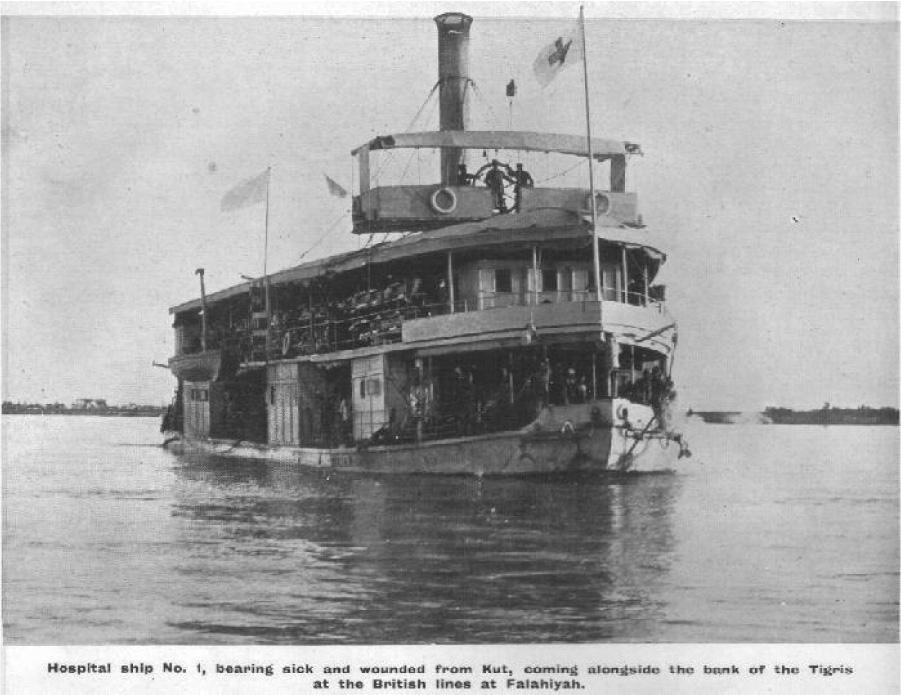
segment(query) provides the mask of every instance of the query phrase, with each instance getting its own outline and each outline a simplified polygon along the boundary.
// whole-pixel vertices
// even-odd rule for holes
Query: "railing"
[[[377,229],[403,229],[415,224],[417,228],[443,226],[465,219],[487,219],[498,213],[524,212],[552,208],[570,210],[579,214],[588,214],[590,205],[589,190],[581,188],[527,187],[517,190],[517,186],[510,186],[504,192],[502,209],[498,208],[492,190],[482,184],[445,186],[437,182],[428,184],[376,186],[353,198],[352,209],[355,233],[365,233]],[[604,227],[617,226],[623,222],[632,222],[637,220],[637,196],[634,192],[614,191],[597,191],[599,206],[597,224]],[[441,188],[451,190],[456,201],[451,210],[443,210],[435,207],[432,195]]]
[[[268,356],[274,359],[326,353],[355,348],[377,346],[401,342],[402,336],[401,328],[404,321],[442,315],[450,313],[450,303],[403,302],[385,303],[376,306],[360,305],[354,308],[351,316],[338,317],[286,317],[276,314],[270,331]],[[248,361],[265,359],[265,346],[257,344],[252,346]],[[469,308],[466,300],[454,301],[454,312],[467,312]]]
[[[515,306],[556,303],[595,301],[595,290],[571,290],[557,290],[539,291],[536,296],[535,290],[519,292],[480,292],[481,307],[486,309]],[[664,302],[647,296],[643,291],[632,291],[624,293],[620,290],[613,288],[602,288],[601,297],[602,301],[625,303],[635,306],[642,306],[649,307],[661,314],[664,309]]]
[[[626,303],[635,306],[643,306],[651,308],[655,310],[659,313],[663,313],[664,309],[664,303],[663,301],[652,298],[642,291],[630,291],[625,293]]]
[[[409,417],[398,423],[387,423],[372,432],[371,436],[364,439],[373,445],[434,441],[457,437],[468,436],[518,429],[532,422],[538,413],[540,405],[538,400],[515,405],[511,404],[485,403],[478,401],[462,402],[444,405],[445,414],[436,413],[422,418]]]
[[[207,339],[207,350],[222,350],[238,356],[245,362],[288,358],[397,343],[402,341],[402,326],[405,321],[451,314],[449,302],[409,301],[403,299],[383,303],[369,302],[333,310],[332,317],[322,311],[299,310],[288,312],[277,312],[273,315],[268,337],[268,351],[264,325],[259,327],[248,320],[209,332]],[[646,307],[657,313],[664,313],[664,302],[647,297],[644,292],[626,292],[604,288],[601,293],[602,300]],[[519,293],[492,293],[481,298],[483,310],[534,305],[534,292]],[[555,293],[539,293],[540,305],[594,301],[594,290],[562,290]],[[201,350],[199,333],[184,332],[180,340],[181,355],[198,354]],[[465,313],[476,309],[466,300],[456,300],[453,313]]]

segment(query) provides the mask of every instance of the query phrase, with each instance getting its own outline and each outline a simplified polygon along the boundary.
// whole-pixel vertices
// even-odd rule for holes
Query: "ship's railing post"
[[[645,263],[642,268],[643,274],[643,288],[644,290],[643,305],[647,306],[649,303],[649,276],[648,267]]]
[[[204,278],[204,268],[199,268],[194,272],[200,277],[201,303],[201,350],[205,352],[207,349],[207,317],[208,311],[206,301]]]
[[[449,293],[449,301],[450,313],[454,313],[455,299],[455,290],[453,272],[453,265],[452,252],[448,251],[447,256],[447,281]]]

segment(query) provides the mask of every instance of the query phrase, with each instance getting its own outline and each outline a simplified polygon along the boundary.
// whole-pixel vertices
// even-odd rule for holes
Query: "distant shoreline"
[[[112,407],[104,409],[81,409],[44,407],[33,405],[25,405],[19,406],[4,404],[1,414],[8,415],[66,416],[130,417],[160,417],[165,411],[165,407],[149,406],[140,406],[132,408]]]
[[[799,411],[783,408],[768,408],[761,412],[753,411],[698,411],[689,409],[686,414],[690,417],[696,417],[710,424],[812,425],[850,425],[867,426],[884,425],[899,426],[899,410],[892,408],[875,409],[864,407],[859,409],[822,408],[817,410]],[[133,408],[113,407],[101,409],[62,408],[30,404],[24,405],[4,403],[2,411],[4,415],[71,416],[126,417],[161,417],[167,409],[157,406],[138,406]]]
[[[832,408],[827,406],[816,410],[796,411],[791,409],[769,407],[761,412],[735,411],[687,411],[688,417],[699,417],[706,423],[717,424],[818,425],[822,426],[839,425],[860,425],[864,426],[883,425],[899,426],[899,410],[894,408],[883,408],[875,409],[864,406],[855,409],[845,408]]]
[[[41,416],[71,416],[78,417],[83,416],[106,417],[138,417],[157,418],[161,416],[163,411],[157,412],[133,412],[129,411],[125,412],[41,412],[28,411],[12,412],[4,411],[2,415],[18,415]]]

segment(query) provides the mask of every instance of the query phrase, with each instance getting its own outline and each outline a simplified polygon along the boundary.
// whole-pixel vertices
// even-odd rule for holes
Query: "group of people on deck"
[[[668,409],[671,402],[676,396],[672,381],[657,365],[651,369],[644,369],[640,377],[635,380],[631,385],[625,389],[621,395],[635,402],[650,405],[658,417],[665,422],[669,417]]]
[[[469,174],[465,163],[458,164],[458,179],[459,185],[475,185],[479,179],[483,178],[485,186],[492,191],[494,209],[501,213],[510,211],[507,207],[505,195],[505,185],[509,183],[514,185],[514,203],[512,210],[519,211],[521,207],[522,195],[522,189],[534,187],[534,181],[530,173],[524,169],[522,163],[517,163],[515,170],[507,164],[501,163],[496,158],[478,169],[473,175]]]

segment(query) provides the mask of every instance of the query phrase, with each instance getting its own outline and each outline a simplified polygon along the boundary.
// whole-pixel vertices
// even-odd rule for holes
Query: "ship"
[[[439,131],[386,133],[352,149],[356,172],[351,208],[353,234],[386,237],[361,249],[292,266],[207,295],[201,277],[201,296],[170,308],[176,348],[167,365],[179,384],[164,423],[169,448],[326,469],[383,474],[459,474],[483,476],[674,470],[679,459],[690,454],[683,437],[672,425],[672,365],[677,342],[676,324],[665,305],[665,287],[654,283],[667,255],[651,244],[633,192],[625,190],[628,160],[642,152],[637,143],[580,135],[469,128],[469,49],[472,17],[452,11],[437,16]],[[534,182],[521,160],[531,153],[546,153],[588,168],[588,185],[561,188]],[[388,182],[379,179],[380,158],[426,150],[436,153],[437,165],[431,180]],[[595,171],[607,178],[595,188]]]

